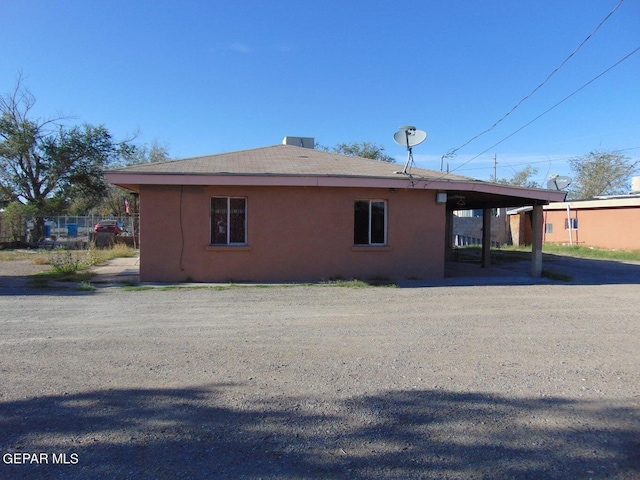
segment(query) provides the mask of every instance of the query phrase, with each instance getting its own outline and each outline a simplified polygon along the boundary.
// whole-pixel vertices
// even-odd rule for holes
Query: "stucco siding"
[[[337,278],[415,278],[442,277],[444,273],[444,241],[445,213],[444,206],[435,204],[435,192],[423,189],[391,191],[387,189],[363,188],[274,187],[250,186],[164,186],[142,185],[141,190],[140,235],[141,247],[140,272],[142,281],[189,281],[212,282],[245,281],[310,281]],[[247,246],[218,247],[210,245],[210,199],[214,196],[246,197],[247,201]],[[378,199],[387,201],[387,247],[353,247],[354,201]]]
[[[570,217],[577,220],[577,229],[572,231],[572,242],[578,245],[612,249],[635,250],[640,249],[640,208],[634,208],[570,209]],[[553,224],[553,233],[545,233],[544,242],[570,244],[569,231],[564,227],[567,216],[566,210],[548,210],[544,212],[546,224]]]

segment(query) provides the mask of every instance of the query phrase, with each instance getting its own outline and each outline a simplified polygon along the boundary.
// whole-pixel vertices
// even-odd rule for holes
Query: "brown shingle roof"
[[[109,171],[115,173],[194,175],[239,175],[262,176],[272,175],[285,176],[315,176],[397,178],[397,171],[403,170],[404,164],[393,164],[364,158],[347,156],[335,153],[289,145],[277,145],[266,147],[172,161],[136,165]],[[467,177],[414,167],[410,171],[412,176],[429,179],[469,181],[474,179]]]

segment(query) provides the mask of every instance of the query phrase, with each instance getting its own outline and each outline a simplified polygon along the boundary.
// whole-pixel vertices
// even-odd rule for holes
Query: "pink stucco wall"
[[[572,244],[609,249],[634,250],[640,249],[640,229],[636,227],[640,222],[640,208],[601,208],[597,209],[571,209],[570,214],[571,218],[578,218],[578,229],[572,232]],[[569,244],[569,231],[564,227],[567,216],[566,210],[548,210],[544,212],[545,222],[553,224],[553,233],[544,233],[544,242]]]
[[[365,280],[377,277],[389,279],[443,277],[444,271],[445,207],[435,203],[435,192],[423,189],[391,191],[387,189],[352,188],[231,186],[164,186],[142,185],[140,193],[140,240],[141,246],[140,273],[142,281],[184,281],[215,282],[242,281],[310,281],[337,278],[356,278]],[[246,197],[248,246],[244,247],[210,247],[210,200],[212,196]],[[353,247],[354,201],[360,199],[385,199],[388,203],[388,247]]]

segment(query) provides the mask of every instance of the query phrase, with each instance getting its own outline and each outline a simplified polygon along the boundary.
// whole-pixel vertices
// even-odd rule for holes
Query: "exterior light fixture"
[[[436,195],[436,203],[439,204],[446,204],[447,200],[447,193],[445,192],[437,192]]]

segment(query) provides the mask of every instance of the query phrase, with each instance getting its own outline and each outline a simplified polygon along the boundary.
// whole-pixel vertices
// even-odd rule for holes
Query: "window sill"
[[[251,247],[248,245],[208,245],[206,248],[207,251],[251,251]]]
[[[393,247],[386,245],[382,245],[378,246],[372,245],[367,245],[357,246],[355,245],[351,247],[351,251],[358,252],[374,252],[391,251]]]

